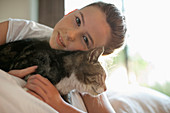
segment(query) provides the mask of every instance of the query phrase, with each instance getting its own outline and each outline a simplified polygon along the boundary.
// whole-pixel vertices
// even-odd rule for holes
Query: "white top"
[[[33,21],[26,20],[20,19],[9,19],[8,32],[7,31],[6,43],[13,41],[19,40],[27,38],[37,38],[41,37],[42,38],[47,37],[51,37],[53,30],[53,29],[44,25],[37,23]]]

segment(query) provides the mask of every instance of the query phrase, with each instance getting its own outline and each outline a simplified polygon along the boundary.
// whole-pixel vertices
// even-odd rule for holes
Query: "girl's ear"
[[[65,15],[66,16],[72,13],[77,10],[79,9],[76,9],[72,11]]]

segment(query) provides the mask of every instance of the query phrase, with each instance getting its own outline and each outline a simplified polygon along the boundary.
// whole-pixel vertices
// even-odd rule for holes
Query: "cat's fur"
[[[75,89],[80,92],[88,92],[89,94],[96,95],[101,93],[106,90],[105,81],[106,75],[104,70],[98,61],[98,57],[102,54],[103,50],[103,48],[102,47],[94,49],[87,51],[68,51],[51,49],[50,44],[46,41],[40,41],[37,39],[25,39],[27,40],[22,40],[13,42],[6,44],[0,46],[0,69],[1,69],[8,72],[10,70],[17,69],[21,69],[36,65],[38,66],[38,67],[35,73],[37,73],[49,79],[53,85],[57,86],[56,87],[62,95],[68,94],[71,90]],[[28,77],[23,78],[26,80]]]

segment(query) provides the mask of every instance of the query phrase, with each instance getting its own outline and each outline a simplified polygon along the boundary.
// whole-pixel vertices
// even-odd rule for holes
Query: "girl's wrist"
[[[53,106],[52,104],[51,106],[59,112],[63,109],[64,109],[64,106],[66,106],[66,102],[61,98],[57,98],[53,101],[55,101]]]
[[[60,100],[56,103],[58,104],[55,104],[54,110],[55,108],[58,112],[63,113],[72,113],[70,112],[79,113],[86,113],[74,107],[66,102],[62,99],[58,99]]]

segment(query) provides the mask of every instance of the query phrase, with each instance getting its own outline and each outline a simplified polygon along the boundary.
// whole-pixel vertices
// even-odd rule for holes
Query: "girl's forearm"
[[[116,113],[110,103],[105,94],[104,93],[102,94],[101,95],[97,97],[93,97],[87,94],[83,95],[82,96],[84,102],[87,110],[88,112],[89,113]]]
[[[58,105],[52,107],[55,109],[60,113],[85,113],[85,112],[80,110],[69,104],[63,101]]]

